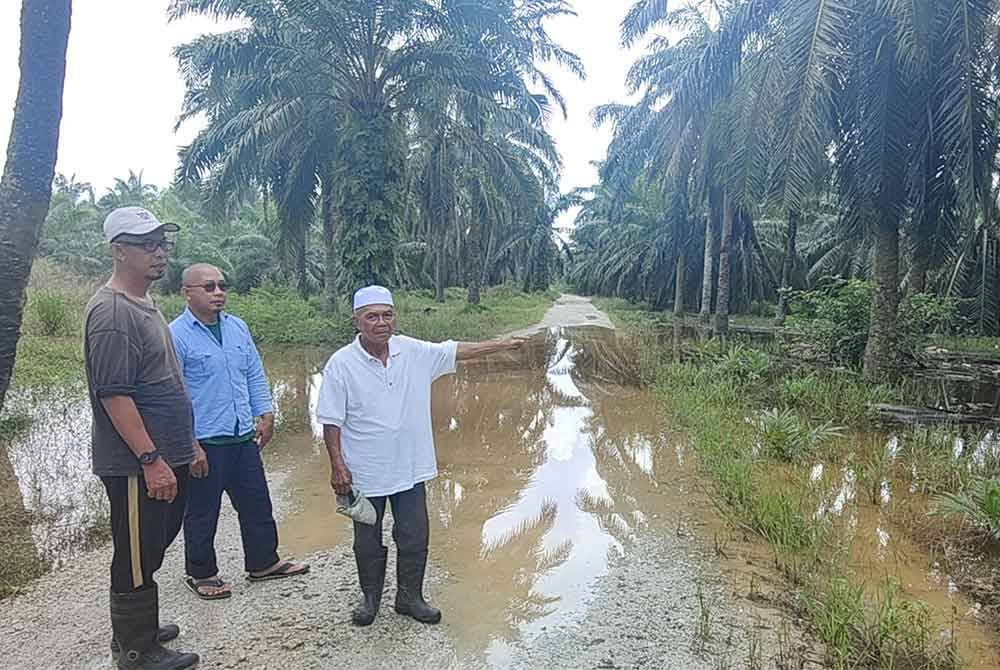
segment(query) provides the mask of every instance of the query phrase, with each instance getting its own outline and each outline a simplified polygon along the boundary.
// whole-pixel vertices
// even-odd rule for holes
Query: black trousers
[[[354,551],[357,556],[363,558],[378,554],[382,551],[382,526],[387,500],[391,506],[394,523],[392,535],[399,555],[427,554],[429,539],[429,527],[424,483],[419,483],[411,489],[388,496],[368,498],[377,511],[377,522],[372,526],[354,522]]]
[[[209,467],[206,478],[192,478],[189,484],[189,492],[184,520],[186,574],[197,579],[205,579],[219,574],[214,543],[220,512],[223,492],[227,493],[238,515],[242,541],[246,572],[253,572],[265,570],[278,562],[278,536],[266,477],[258,445],[252,440],[237,445],[204,445]]]
[[[112,593],[127,593],[149,588],[154,584],[154,573],[161,567],[166,550],[179,533],[183,520],[188,487],[189,467],[174,468],[178,489],[177,495],[172,502],[159,501],[149,497],[142,473],[131,476],[101,476],[110,504],[111,527],[114,550],[110,573]]]

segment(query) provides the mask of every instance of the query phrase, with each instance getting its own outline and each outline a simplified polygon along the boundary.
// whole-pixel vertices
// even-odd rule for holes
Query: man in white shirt
[[[395,611],[425,623],[439,623],[442,613],[424,601],[422,590],[427,558],[429,533],[424,483],[438,475],[431,423],[431,383],[442,375],[454,373],[456,361],[519,348],[525,338],[476,343],[453,342],[431,343],[396,335],[392,294],[381,285],[361,288],[354,295],[353,322],[359,333],[356,339],[333,354],[324,368],[316,415],[324,430],[324,439],[331,462],[331,485],[337,495],[348,495],[355,486],[374,506],[378,516],[374,526],[354,522],[354,550],[363,599],[352,615],[352,621],[361,627],[371,624],[377,614],[384,585],[387,549],[382,543],[382,523],[387,499],[391,506],[394,522],[392,535],[397,548],[397,588]]]

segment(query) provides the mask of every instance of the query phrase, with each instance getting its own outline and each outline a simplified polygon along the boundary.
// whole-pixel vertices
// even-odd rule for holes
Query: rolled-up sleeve
[[[128,396],[134,395],[136,388],[136,379],[141,357],[141,352],[131,337],[125,331],[108,329],[89,334],[87,355],[89,361],[94,392],[97,397]]]
[[[331,361],[324,369],[317,402],[317,421],[322,425],[332,425],[342,428],[346,419],[347,397],[346,385],[343,377],[335,364]]]
[[[247,375],[248,390],[252,415],[259,417],[264,414],[273,412],[273,402],[261,357],[248,332],[247,340],[251,354],[251,359]]]

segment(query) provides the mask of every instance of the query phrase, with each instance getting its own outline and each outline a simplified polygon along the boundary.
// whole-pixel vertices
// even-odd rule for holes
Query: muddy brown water
[[[433,387],[433,420],[440,475],[428,485],[432,560],[445,581],[434,589],[440,605],[449,612],[449,628],[460,651],[484,656],[494,665],[503,667],[513,644],[551,628],[572,625],[585,615],[590,597],[613,559],[629,553],[640,534],[694,532],[708,542],[728,537],[718,560],[740,591],[757,580],[774,578],[767,548],[732,534],[719,518],[694,467],[687,440],[667,426],[653,396],[632,382],[638,372],[629,344],[603,328],[550,329],[534,337],[522,352],[460,366],[458,374],[441,379]],[[935,617],[937,636],[953,635],[971,668],[999,668],[998,636],[979,622],[976,605],[956,590],[941,566],[892,525],[890,504],[921,503],[900,484],[885,482],[885,498],[877,504],[864,500],[851,470],[818,463],[812,474],[824,502],[817,514],[836,514],[852,531],[851,562],[860,578],[873,587],[888,576],[899,580],[904,595],[926,602]],[[26,508],[41,514],[32,532],[42,554],[58,563],[67,560],[106,518],[103,493],[88,467],[89,410],[80,389],[69,388],[45,397],[14,401],[32,403],[34,420],[8,450]],[[290,512],[280,522],[283,551],[301,557],[351,541],[349,523],[333,513],[328,462],[313,415],[325,351],[303,350],[266,353],[265,358],[276,402],[279,432],[265,453],[274,493],[286,498]]]

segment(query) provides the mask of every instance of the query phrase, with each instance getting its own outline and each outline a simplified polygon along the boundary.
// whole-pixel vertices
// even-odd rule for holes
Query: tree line
[[[643,299],[681,314],[696,309],[724,335],[733,307],[747,308],[755,301],[774,300],[779,323],[787,313],[790,290],[816,287],[828,276],[866,278],[872,283],[871,318],[863,366],[871,380],[893,371],[897,362],[896,322],[902,296],[927,292],[946,298],[965,298],[983,333],[998,333],[997,218],[998,88],[1000,73],[1000,17],[996,0],[733,0],[680,4],[658,0],[636,1],[620,26],[622,44],[646,46],[627,76],[635,104],[607,104],[594,111],[595,122],[612,124],[614,134],[598,185],[591,190],[577,220],[573,281],[583,289]]]
[[[560,158],[545,124],[555,110],[565,113],[565,101],[541,65],[551,62],[583,77],[580,59],[557,44],[547,32],[547,20],[573,13],[565,0],[173,0],[169,10],[172,20],[194,14],[223,18],[241,17],[243,28],[201,37],[175,50],[187,90],[179,125],[192,117],[207,118],[207,126],[180,153],[177,186],[198,185],[213,208],[221,210],[261,198],[274,205],[278,255],[292,271],[293,281],[304,294],[317,277],[331,309],[352,287],[367,283],[434,286],[440,299],[447,284],[467,286],[469,303],[478,303],[482,285],[513,277],[527,289],[547,287],[559,252],[550,227],[561,205],[557,183]],[[311,271],[311,249],[321,249],[321,271]],[[313,222],[321,233],[313,240]]]

